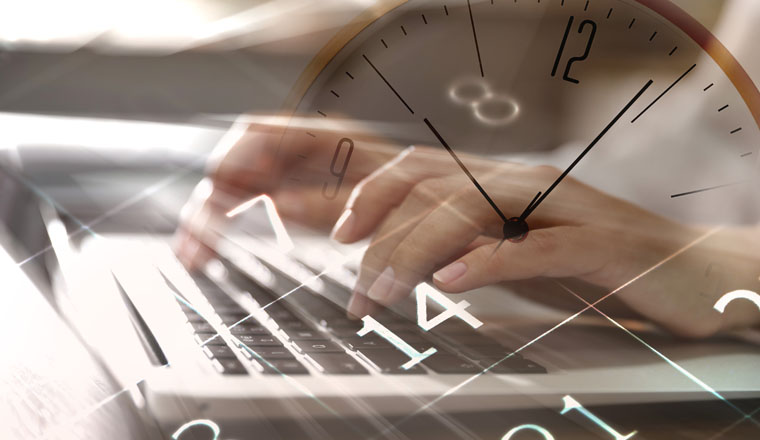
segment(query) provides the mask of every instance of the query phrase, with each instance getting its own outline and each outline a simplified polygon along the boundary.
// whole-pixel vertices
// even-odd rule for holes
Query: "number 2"
[[[571,57],[568,61],[563,75],[563,79],[574,84],[578,84],[580,80],[570,77],[570,73],[573,63],[586,60],[590,53],[597,28],[596,22],[587,19],[583,21],[578,29],[578,34],[583,33],[586,26],[591,25],[591,30],[585,51],[582,56]],[[574,21],[574,16],[570,16],[562,41],[559,48],[551,74],[552,77],[556,76],[557,71],[559,66],[568,37]]]

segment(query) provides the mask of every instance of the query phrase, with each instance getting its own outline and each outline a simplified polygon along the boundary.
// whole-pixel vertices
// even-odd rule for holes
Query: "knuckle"
[[[440,192],[440,188],[436,181],[438,179],[427,179],[415,184],[410,193],[410,196],[417,200],[426,202],[430,202],[434,201],[438,199],[437,193]]]
[[[539,230],[540,231],[534,231],[532,235],[532,243],[538,254],[544,256],[551,255],[558,251],[561,245],[554,234],[549,234]]]
[[[389,263],[393,267],[408,273],[412,273],[419,276],[426,276],[426,270],[423,266],[430,258],[429,254],[425,253],[420,246],[416,245],[413,240],[405,240],[390,254]]]
[[[532,172],[537,176],[543,179],[550,180],[556,180],[561,174],[563,172],[556,167],[548,165],[540,165],[532,168]]]

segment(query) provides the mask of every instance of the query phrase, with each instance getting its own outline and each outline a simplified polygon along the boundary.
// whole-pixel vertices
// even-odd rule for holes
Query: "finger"
[[[432,276],[436,286],[447,292],[462,292],[504,281],[528,279],[545,276],[550,277],[582,277],[599,271],[614,257],[605,244],[606,238],[599,234],[593,234],[585,228],[570,226],[561,226],[531,231],[523,242],[515,243],[505,241],[500,247],[498,243],[482,246],[438,271]]]
[[[424,280],[438,267],[460,252],[477,238],[483,230],[484,218],[490,212],[479,203],[473,203],[472,190],[461,191],[434,209],[414,226],[413,230],[403,237],[392,250],[386,261],[382,263],[385,267],[382,274],[368,290],[367,295],[376,302],[386,306],[397,302],[408,296],[415,286]]]
[[[215,254],[213,250],[218,235],[216,231],[220,230],[226,222],[224,211],[237,199],[215,188],[209,179],[203,179],[195,188],[189,200],[183,208],[180,214],[180,223],[175,235],[174,244],[175,252],[179,260],[185,265],[188,270],[197,270],[210,258]]]
[[[279,214],[283,217],[314,228],[328,229],[336,222],[341,214],[349,195],[349,191],[341,191],[335,199],[328,199],[324,197],[320,186],[308,186],[306,187],[295,187],[281,190],[274,193],[273,200]]]
[[[376,280],[387,268],[387,262],[393,251],[408,233],[413,230],[417,223],[442,202],[439,195],[431,190],[437,183],[422,183],[414,189],[401,204],[401,205],[392,212],[378,230],[364,254],[360,265],[358,278],[355,290],[366,295]]]
[[[380,224],[390,211],[401,203],[416,184],[426,179],[455,171],[451,162],[439,152],[435,152],[430,149],[411,146],[400,153],[392,160],[368,176],[355,187],[347,204],[347,208],[333,230],[332,238],[343,243],[351,243],[366,237]]]
[[[373,313],[379,309],[378,304],[358,292],[353,292],[347,306],[347,316],[351,319],[360,319],[365,316]]]

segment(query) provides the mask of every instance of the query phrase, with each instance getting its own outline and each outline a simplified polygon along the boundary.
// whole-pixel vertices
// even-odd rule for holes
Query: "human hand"
[[[330,131],[292,127],[286,128],[278,126],[236,123],[212,153],[207,166],[207,176],[196,187],[181,213],[179,226],[175,238],[175,251],[181,262],[190,270],[198,268],[212,256],[217,238],[229,221],[225,214],[242,203],[258,195],[266,194],[273,198],[279,214],[284,217],[316,228],[327,227],[335,223],[353,185],[395,154],[395,149],[364,133],[352,133],[347,129],[338,131],[344,134],[350,133],[356,141],[341,187],[334,199],[328,199],[323,194],[323,186],[327,181],[332,192],[336,179],[330,172],[331,161],[336,150],[336,135]]]
[[[357,317],[371,312],[374,302],[388,306],[407,296],[416,285],[431,276],[437,287],[446,292],[462,292],[499,282],[540,277],[577,278],[612,291],[631,309],[676,333],[694,337],[706,336],[719,330],[745,324],[754,319],[745,314],[722,316],[711,309],[719,293],[701,294],[703,270],[717,254],[737,269],[736,282],[749,280],[757,257],[746,258],[741,242],[734,232],[710,235],[706,229],[678,224],[597,190],[571,178],[566,179],[530,218],[530,231],[524,241],[517,243],[507,241],[500,245],[503,222],[444,153],[419,148],[406,151],[357,185],[332,236],[339,241],[349,243],[375,234],[362,262],[359,277],[348,312]],[[533,167],[464,157],[464,161],[506,216],[519,214],[534,196],[537,188],[544,188],[558,177],[561,171],[550,167]]]

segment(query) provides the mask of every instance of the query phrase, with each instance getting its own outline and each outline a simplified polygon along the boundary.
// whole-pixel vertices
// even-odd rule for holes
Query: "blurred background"
[[[370,0],[205,0],[75,0],[64,2],[49,0],[30,0],[4,3],[0,8],[0,158],[23,168],[26,177],[37,189],[54,199],[59,208],[85,223],[98,221],[100,230],[137,224],[154,232],[173,230],[178,210],[202,171],[204,158],[237,115],[246,112],[277,112],[302,69],[332,34],[374,2]],[[731,2],[737,11],[746,0],[679,0],[675,1],[717,34],[732,51],[738,48],[722,15]]]

